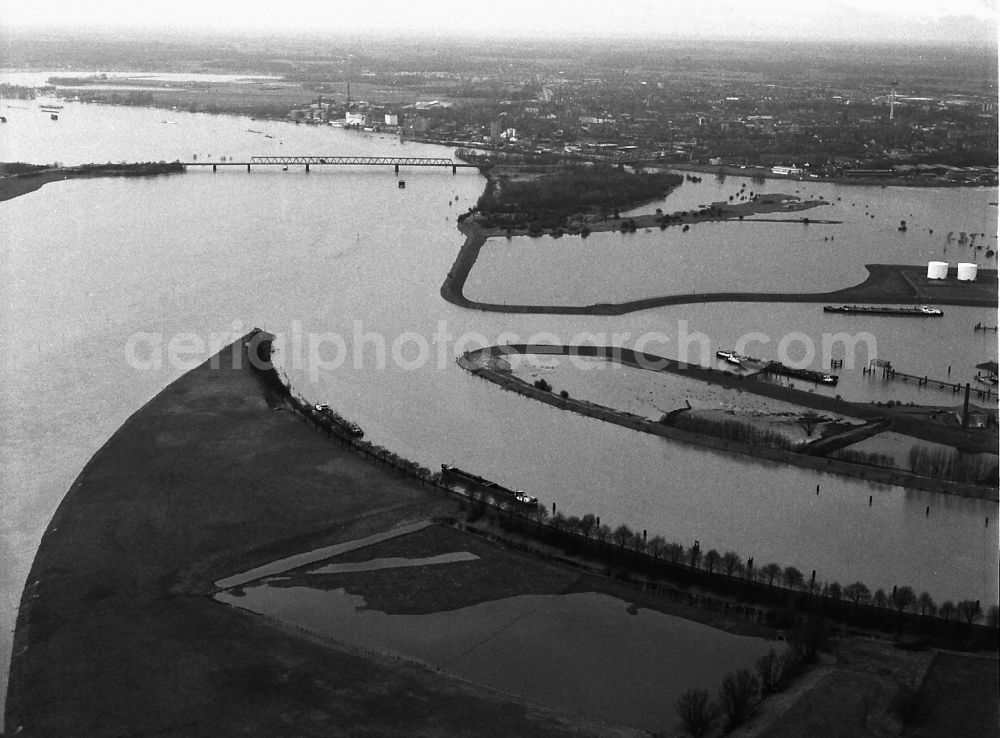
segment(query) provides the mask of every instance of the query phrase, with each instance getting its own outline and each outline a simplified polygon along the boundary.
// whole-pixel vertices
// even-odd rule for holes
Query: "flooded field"
[[[356,647],[404,657],[513,694],[575,712],[651,730],[661,729],[674,721],[673,703],[691,685],[714,691],[726,673],[742,666],[748,668],[774,645],[769,641],[721,632],[704,625],[649,610],[631,608],[628,603],[604,594],[530,595],[500,599],[456,610],[417,615],[391,615],[367,608],[364,598],[341,590],[325,591],[307,587],[277,588],[264,584],[247,589],[244,597],[222,594],[216,599]]]
[[[630,214],[649,213],[659,206],[665,213],[681,212],[718,202],[737,202],[749,192],[793,193],[803,198],[824,200],[830,204],[787,215],[779,213],[751,216],[742,221],[692,223],[689,232],[678,226],[645,229],[635,233],[597,232],[588,236],[492,238],[484,246],[466,284],[465,296],[472,300],[502,304],[583,305],[599,302],[621,302],[658,296],[707,292],[824,292],[858,284],[867,276],[864,263],[920,264],[937,259],[977,263],[986,268],[996,268],[996,208],[990,204],[992,191],[985,188],[940,193],[954,207],[946,211],[925,207],[926,193],[910,188],[883,189],[773,180],[744,187],[741,178],[683,186],[663,200],[635,210]]]
[[[806,411],[794,404],[738,390],[733,390],[676,374],[646,370],[596,358],[577,356],[573,357],[532,354],[521,355],[511,354],[505,357],[514,376],[532,383],[542,378],[552,386],[555,393],[566,391],[570,397],[587,401],[657,420],[665,413],[688,406],[699,411],[733,411],[747,417],[775,415],[798,416]]]

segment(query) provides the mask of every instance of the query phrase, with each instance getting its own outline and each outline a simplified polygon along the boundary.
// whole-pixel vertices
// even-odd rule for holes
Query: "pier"
[[[972,387],[970,383],[959,383],[935,379],[924,376],[919,376],[897,371],[890,366],[884,366],[882,375],[884,379],[907,381],[914,380],[918,387],[929,386],[935,386],[939,389],[950,389],[954,394],[968,390],[972,394],[981,399],[993,397],[997,394],[995,388],[988,386],[982,388],[978,387]]]
[[[392,166],[395,173],[399,173],[401,167],[450,167],[454,175],[458,168],[471,168],[478,169],[479,165],[456,161],[442,157],[377,157],[322,155],[304,155],[302,156],[251,156],[250,161],[184,162],[183,167],[204,167],[211,166],[213,171],[218,171],[218,167],[246,167],[248,173],[253,166],[304,166],[306,172],[310,171],[311,166]]]

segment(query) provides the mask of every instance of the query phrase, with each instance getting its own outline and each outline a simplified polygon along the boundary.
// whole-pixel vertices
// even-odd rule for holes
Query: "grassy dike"
[[[870,274],[862,283],[835,291],[814,293],[718,292],[674,294],[613,303],[596,303],[588,305],[508,304],[491,303],[473,300],[465,296],[464,287],[482,249],[490,238],[500,238],[467,221],[457,227],[466,237],[440,289],[441,298],[460,307],[488,312],[532,314],[615,316],[665,306],[717,302],[846,303],[957,305],[979,307],[997,307],[997,270],[980,270],[977,280],[971,287],[949,279],[945,284],[937,284],[926,278],[924,266],[877,264],[864,265]]]
[[[284,555],[357,538],[414,521],[456,514],[456,503],[340,447],[313,429],[249,366],[239,341],[176,381],[136,412],[92,458],[65,496],[44,535],[26,583],[17,620],[5,719],[6,734],[31,736],[442,735],[608,735],[608,728],[403,662],[359,655],[211,601],[215,581]]]
[[[674,427],[594,403],[569,397],[564,398],[554,392],[536,387],[506,372],[490,368],[490,358],[503,356],[508,353],[566,355],[601,357],[639,368],[657,366],[659,371],[675,373],[694,379],[754,393],[811,408],[860,418],[870,421],[888,418],[890,427],[901,432],[919,430],[936,442],[943,442],[948,429],[938,429],[921,426],[911,429],[909,420],[887,408],[845,401],[778,385],[737,377],[730,374],[649,354],[639,357],[630,349],[613,350],[609,347],[533,345],[517,344],[469,352],[458,358],[459,365],[474,374],[509,390],[556,407],[639,431],[716,450],[743,454],[767,461],[790,464],[878,483],[996,501],[999,497],[997,488],[923,477],[901,469],[888,469],[794,451],[760,446]]]

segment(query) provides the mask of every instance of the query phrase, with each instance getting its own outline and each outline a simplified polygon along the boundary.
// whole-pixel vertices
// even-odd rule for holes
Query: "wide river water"
[[[0,204],[3,354],[0,429],[0,698],[5,694],[11,630],[24,581],[44,529],[76,474],[131,413],[210,352],[208,348],[170,360],[170,341],[226,342],[255,324],[282,335],[279,358],[297,391],[316,401],[326,401],[363,426],[367,438],[429,466],[450,462],[531,493],[568,514],[594,513],[613,526],[621,522],[690,546],[693,542],[815,572],[818,580],[863,581],[873,588],[907,584],[943,599],[997,600],[997,504],[877,485],[680,445],[535,403],[471,376],[454,364],[455,356],[478,340],[545,340],[574,342],[583,331],[625,344],[646,333],[650,350],[676,357],[694,332],[703,332],[713,350],[756,331],[770,338],[753,353],[777,358],[781,338],[797,331],[819,346],[823,331],[871,331],[882,354],[906,372],[972,377],[974,363],[996,357],[995,334],[972,333],[976,321],[996,325],[995,310],[947,308],[944,319],[845,323],[842,316],[825,317],[815,305],[757,304],[673,306],[615,318],[509,315],[462,310],[442,300],[438,291],[462,241],[454,219],[474,203],[485,181],[473,170],[404,170],[348,168],[276,169],[194,170],[184,175],[146,179],[97,179],[64,181]],[[262,153],[449,156],[450,150],[373,135],[232,117],[67,102],[54,122],[31,101],[9,101],[0,135],[0,159],[47,162],[244,158]],[[957,201],[976,214],[996,200],[996,191],[809,186],[811,190],[887,212],[901,196],[923,224],[950,221]],[[860,372],[864,357],[841,372],[844,397],[959,403],[951,394],[870,380]],[[720,184],[708,176],[702,184],[685,183],[662,207],[679,210],[716,199]],[[788,225],[756,223],[753,232],[788,239]],[[806,272],[787,275],[790,283],[810,288]],[[863,274],[853,263],[844,275]]]

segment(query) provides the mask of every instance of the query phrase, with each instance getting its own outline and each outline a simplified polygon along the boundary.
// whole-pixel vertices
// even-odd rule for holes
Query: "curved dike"
[[[371,659],[311,641],[297,630],[281,629],[210,599],[214,581],[293,553],[356,539],[454,511],[454,503],[314,431],[256,376],[238,342],[172,383],[125,422],[88,463],[62,501],[40,544],[22,597],[15,634],[5,724],[8,735],[55,736],[188,735],[195,736],[294,735],[343,735],[343,726],[372,735],[395,735],[404,724],[409,735],[457,735],[479,719],[507,734],[598,735],[594,730],[569,729],[553,712],[415,667]]]
[[[998,500],[998,489],[921,477],[899,469],[891,470],[791,451],[767,448],[672,427],[632,414],[583,400],[562,397],[554,392],[536,387],[510,373],[492,368],[490,360],[512,354],[534,354],[597,357],[636,368],[680,374],[690,378],[757,394],[811,408],[869,420],[888,418],[898,431],[921,432],[922,426],[909,426],[905,418],[894,417],[890,409],[841,400],[736,375],[625,348],[606,346],[585,346],[513,344],[466,352],[458,360],[460,367],[502,387],[553,406],[650,434],[720,450],[886,484],[983,499]],[[926,439],[941,442],[940,437]]]

